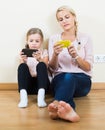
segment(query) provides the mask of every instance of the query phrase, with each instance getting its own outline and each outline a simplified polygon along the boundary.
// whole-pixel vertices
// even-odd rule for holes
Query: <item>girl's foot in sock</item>
[[[25,89],[21,89],[23,90],[20,90],[20,103],[19,101],[18,107],[22,108],[27,107],[28,103],[27,93]]]
[[[42,88],[38,90],[37,103],[38,107],[46,107],[47,105],[45,101],[45,89]]]

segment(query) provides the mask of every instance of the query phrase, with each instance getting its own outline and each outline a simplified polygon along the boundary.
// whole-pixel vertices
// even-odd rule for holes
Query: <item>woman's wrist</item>
[[[80,57],[77,55],[77,56],[73,58],[76,60]]]
[[[53,52],[53,57],[58,57],[58,54],[54,53]]]

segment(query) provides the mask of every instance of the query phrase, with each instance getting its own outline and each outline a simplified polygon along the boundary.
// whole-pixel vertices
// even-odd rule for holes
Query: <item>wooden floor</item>
[[[34,95],[29,96],[29,104],[27,108],[21,109],[17,107],[17,105],[19,101],[19,95],[17,91],[16,90],[12,91],[2,91],[4,90],[0,91],[0,130],[32,130],[30,129],[39,130],[105,130],[105,90],[91,90],[91,91],[87,97],[80,98],[76,98],[75,100],[77,107],[77,112],[80,116],[81,117],[80,122],[76,123],[71,123],[66,121],[60,120],[51,120],[48,115],[47,108],[38,108],[36,102],[36,96]],[[46,99],[47,103],[50,103],[52,99],[52,97],[48,95],[47,94]]]

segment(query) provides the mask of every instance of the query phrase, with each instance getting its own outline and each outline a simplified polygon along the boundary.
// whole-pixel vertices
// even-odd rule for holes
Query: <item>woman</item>
[[[75,108],[75,103],[73,99],[75,97],[79,97],[86,96],[89,92],[91,88],[92,67],[93,61],[93,49],[90,37],[88,35],[78,32],[77,28],[77,24],[76,15],[74,11],[67,6],[63,6],[57,9],[56,16],[57,20],[63,30],[64,31],[59,34],[53,35],[49,40],[49,67],[52,72],[54,77],[51,84],[54,94],[54,100],[53,102],[49,104],[48,108],[49,114],[52,119],[57,119],[59,118],[73,122],[76,122],[80,120],[80,116],[76,113]],[[65,40],[71,42],[71,46],[70,44],[69,46],[64,48],[64,46],[59,42],[63,40]]]

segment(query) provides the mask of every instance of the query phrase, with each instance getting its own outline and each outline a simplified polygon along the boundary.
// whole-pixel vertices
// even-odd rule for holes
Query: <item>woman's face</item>
[[[40,49],[42,43],[42,39],[40,35],[41,34],[32,34],[28,36],[27,43],[30,49]]]
[[[63,10],[57,13],[57,19],[61,26],[65,31],[69,30],[74,29],[75,25],[75,16],[74,16],[67,10]]]

